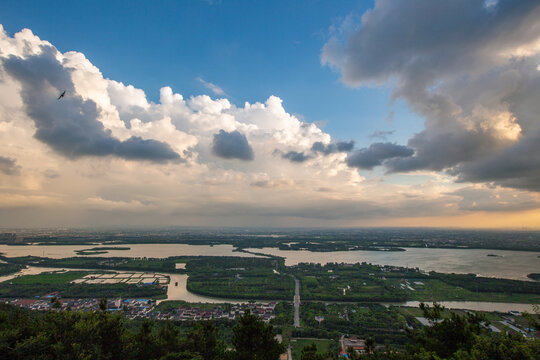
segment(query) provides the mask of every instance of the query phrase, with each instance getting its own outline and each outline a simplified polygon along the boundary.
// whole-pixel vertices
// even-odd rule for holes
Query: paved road
[[[300,307],[300,292],[299,288],[300,286],[300,282],[297,278],[293,276],[295,283],[294,307],[294,325],[296,328],[300,327],[300,319],[299,315]]]

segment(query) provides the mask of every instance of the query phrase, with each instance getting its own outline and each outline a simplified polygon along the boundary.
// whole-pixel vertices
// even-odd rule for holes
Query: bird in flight
[[[59,100],[65,96],[66,90],[64,90],[59,96],[57,100]]]

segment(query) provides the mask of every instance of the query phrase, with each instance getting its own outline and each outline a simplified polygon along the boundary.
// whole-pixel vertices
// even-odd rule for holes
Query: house
[[[360,339],[354,336],[350,336],[352,337],[343,337],[341,341],[342,348],[340,354],[341,356],[348,357],[347,355],[347,351],[350,347],[351,348],[358,354],[365,353],[365,341],[364,339]]]

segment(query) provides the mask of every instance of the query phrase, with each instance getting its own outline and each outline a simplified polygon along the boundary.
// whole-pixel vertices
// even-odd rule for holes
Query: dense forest
[[[223,360],[227,359],[250,360],[276,360],[286,350],[275,338],[273,326],[262,322],[257,316],[247,313],[240,318],[233,329],[232,340],[228,345],[219,336],[214,322],[201,322],[185,335],[181,334],[179,328],[170,322],[154,322],[146,320],[135,326],[128,324],[122,316],[109,313],[104,309],[94,312],[64,311],[52,311],[45,313],[32,312],[3,305],[0,308],[0,359],[104,359],[120,360],[124,359],[197,360]]]
[[[181,333],[179,327],[171,322],[135,321],[125,320],[122,316],[110,313],[103,307],[98,311],[89,312],[67,311],[33,312],[5,305],[0,305],[0,359],[138,359],[185,360],[277,360],[285,350],[285,344],[279,344],[272,323],[266,323],[248,312],[238,319],[232,330],[232,337],[227,342],[219,335],[215,322],[198,322],[188,333]],[[432,325],[407,331],[408,342],[406,346],[399,349],[377,346],[373,339],[367,339],[366,346],[368,353],[362,355],[360,359],[377,360],[438,359],[469,360],[498,359],[534,360],[540,357],[540,340],[528,340],[519,334],[490,333],[486,327],[487,321],[483,316],[474,314],[460,315],[454,314],[442,320],[440,306],[427,307],[422,304],[421,309]],[[301,360],[316,360],[335,359],[338,355],[333,349],[321,354],[313,344],[302,349]],[[348,355],[350,359],[359,359],[359,355],[349,350]],[[539,329],[539,321],[532,319],[531,325]]]

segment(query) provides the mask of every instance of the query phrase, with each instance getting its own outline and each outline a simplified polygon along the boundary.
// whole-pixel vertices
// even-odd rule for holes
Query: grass
[[[326,339],[293,339],[291,342],[291,351],[293,359],[301,359],[301,352],[304,347],[310,345],[314,342],[317,347],[318,352],[325,352],[329,350],[332,340]]]
[[[424,284],[423,289],[408,292],[408,299],[411,300],[424,301],[429,302],[434,300],[439,301],[476,301],[522,303],[536,303],[540,302],[540,295],[536,294],[527,294],[507,293],[497,292],[499,293],[487,292],[474,292],[460,287],[447,284],[439,280],[423,280]]]
[[[11,283],[16,284],[30,285],[35,284],[47,284],[51,285],[58,284],[65,284],[77,279],[79,279],[85,276],[95,272],[71,271],[66,272],[58,272],[44,273],[36,275],[26,275],[15,278],[10,281]]]
[[[399,312],[403,314],[404,315],[408,315],[416,317],[424,317],[424,315],[421,309],[414,307],[398,307]],[[450,318],[451,314],[451,313],[455,313],[459,315],[465,315],[466,313],[465,311],[461,310],[449,309],[445,309],[441,314],[442,319]],[[433,305],[431,304],[426,304],[431,307]]]

